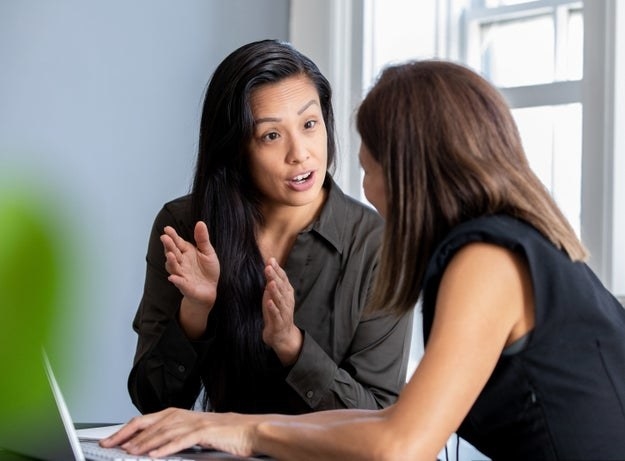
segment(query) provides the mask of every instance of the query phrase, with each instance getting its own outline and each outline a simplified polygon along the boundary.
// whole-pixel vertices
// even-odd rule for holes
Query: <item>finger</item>
[[[288,280],[283,280],[279,278],[272,278],[267,284],[267,289],[269,293],[269,296],[273,298],[279,308],[292,311],[294,310],[294,289]]]
[[[277,276],[274,270],[271,266],[272,265],[266,265],[263,272],[266,280],[267,284],[277,279]]]
[[[132,454],[142,454],[159,447],[167,443],[173,439],[184,430],[184,426],[177,421],[176,409],[166,409],[161,418],[155,421],[133,437],[121,445],[121,448]]]
[[[270,258],[269,264],[265,267],[265,276],[268,283],[275,282],[277,288],[280,292],[280,296],[285,299],[290,298],[293,296],[294,291],[292,286],[285,271],[281,268],[273,258]]]
[[[267,294],[267,299],[272,301],[276,308],[281,309],[286,307],[285,302],[285,297],[280,286],[279,286],[275,280],[271,280],[273,281],[268,282],[265,289],[265,293]]]
[[[172,283],[174,285],[183,293],[184,293],[188,290],[189,286],[185,278],[179,275],[175,274],[170,274],[168,277],[168,281]]]
[[[204,254],[208,254],[214,251],[210,241],[208,230],[206,224],[202,221],[198,221],[195,226],[194,231],[194,237],[196,245],[199,251]]]
[[[283,321],[281,309],[277,306],[273,300],[269,300],[263,308],[263,315],[265,322],[265,326],[269,327],[274,330],[277,330],[282,325]]]
[[[181,274],[181,265],[179,260],[178,260],[173,252],[167,252],[165,255],[166,260],[165,263],[165,268],[169,274]]]
[[[100,440],[100,445],[104,447],[111,447],[120,445],[126,442],[138,433],[150,425],[153,418],[150,418],[155,414],[133,417],[131,420],[120,429],[108,437]]]
[[[270,266],[276,277],[280,280],[284,282],[289,283],[288,277],[286,273],[281,266],[280,266],[275,258],[271,257],[268,262],[269,268]]]
[[[194,430],[194,432],[181,435],[173,439],[157,448],[151,450],[148,454],[151,458],[163,458],[198,444],[198,437]],[[211,448],[210,446],[204,445],[205,448]]]
[[[182,255],[181,249],[177,247],[173,239],[167,234],[163,234],[160,238],[164,248],[165,253],[170,252],[174,253],[175,256],[178,261],[181,261]]]
[[[131,454],[138,455],[144,454],[150,451],[158,448],[170,442],[172,438],[166,429],[159,429],[151,427],[136,436],[119,447]]]
[[[174,244],[180,251],[184,251],[188,246],[192,245],[184,239],[180,237],[174,228],[170,226],[166,226],[164,229],[164,234],[168,236],[172,240]]]

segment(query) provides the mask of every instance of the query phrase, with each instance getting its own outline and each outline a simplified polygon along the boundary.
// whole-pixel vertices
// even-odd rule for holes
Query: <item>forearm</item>
[[[279,418],[266,420],[257,425],[253,444],[254,452],[265,454],[279,460],[347,460],[385,459],[387,454],[385,450],[389,445],[384,434],[389,433],[385,428],[385,413],[378,411],[356,410],[322,412],[299,416],[293,419]]]

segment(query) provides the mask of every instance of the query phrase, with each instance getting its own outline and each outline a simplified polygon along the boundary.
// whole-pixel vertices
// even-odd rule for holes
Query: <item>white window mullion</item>
[[[540,106],[569,104],[581,101],[582,91],[582,85],[581,81],[564,81],[537,85],[513,87],[509,88],[499,88],[509,104],[512,108],[516,108]]]
[[[625,158],[625,102],[625,89],[622,83],[625,79],[625,6],[622,2],[614,2],[612,14],[614,19],[614,35],[612,55],[614,60],[613,78],[614,86],[614,116],[613,125],[620,128],[614,130],[613,151],[614,156],[612,168],[613,192],[613,201],[611,210],[613,219],[613,244],[612,248],[613,254],[612,274],[610,285],[614,293],[621,296],[621,302],[625,304]]]
[[[611,288],[613,278],[612,263],[613,220],[612,210],[613,178],[612,174],[614,147],[614,107],[613,103],[614,91],[614,79],[613,75],[615,26],[614,19],[615,2],[611,0],[587,1],[584,10],[584,75],[582,92],[583,96],[582,100],[584,109],[583,128],[582,183],[581,226],[582,239],[591,253],[590,265],[604,283]]]
[[[567,64],[566,60],[567,56],[566,52],[568,40],[568,24],[569,8],[565,6],[561,6],[554,9],[553,19],[554,23],[554,31],[555,37],[554,44],[555,48],[554,53],[555,59],[554,76],[556,81],[566,80],[567,76]]]

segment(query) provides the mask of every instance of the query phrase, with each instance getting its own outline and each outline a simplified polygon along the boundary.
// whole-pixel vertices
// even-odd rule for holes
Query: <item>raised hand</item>
[[[166,258],[165,268],[170,274],[168,278],[180,291],[189,303],[199,306],[203,306],[209,311],[215,302],[220,271],[220,264],[214,249],[210,242],[208,231],[205,223],[200,221],[196,225],[194,229],[194,237],[196,245],[186,241],[170,226],[165,227],[164,232],[160,239],[163,244]]]
[[[293,289],[284,270],[280,267],[275,258],[270,258],[267,263],[264,272],[267,282],[263,295],[262,306],[264,323],[263,334],[263,341],[269,346],[273,348],[283,365],[292,365],[297,359],[303,343],[303,335],[301,331],[294,323],[294,308],[295,302]]]

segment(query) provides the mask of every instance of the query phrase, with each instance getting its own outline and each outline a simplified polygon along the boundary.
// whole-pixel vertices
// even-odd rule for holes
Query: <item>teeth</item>
[[[307,173],[299,175],[292,179],[295,181],[300,181],[304,180],[310,176],[310,172]]]

